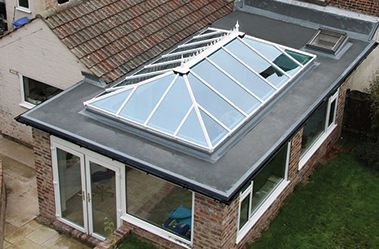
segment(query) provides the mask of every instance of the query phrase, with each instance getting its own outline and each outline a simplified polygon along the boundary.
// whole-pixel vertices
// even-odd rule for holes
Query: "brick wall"
[[[377,0],[328,0],[329,4],[340,8],[347,9],[371,15],[379,16],[379,1]]]
[[[42,222],[48,224],[52,223],[55,219],[55,199],[54,194],[53,173],[51,156],[50,143],[50,135],[47,133],[34,128],[32,129],[33,139],[33,149],[35,161],[35,169],[36,173],[37,185],[39,208],[40,216]]]

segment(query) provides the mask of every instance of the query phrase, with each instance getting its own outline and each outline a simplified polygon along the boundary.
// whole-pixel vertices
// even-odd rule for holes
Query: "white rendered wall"
[[[28,77],[56,87],[61,89],[65,89],[83,79],[81,71],[88,71],[67,48],[61,42],[53,33],[41,19],[37,19],[28,24],[0,39],[0,132],[13,137],[26,143],[31,143],[31,128],[17,123],[13,118],[28,110],[20,105],[22,101],[21,96],[19,74],[24,75]]]

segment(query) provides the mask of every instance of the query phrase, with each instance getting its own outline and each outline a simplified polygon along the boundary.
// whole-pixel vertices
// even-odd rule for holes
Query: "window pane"
[[[192,219],[192,193],[185,189],[178,187],[167,182],[137,170],[127,167],[127,174],[126,184],[127,188],[127,212],[131,215],[135,216],[152,224],[175,234],[189,240],[191,239]]]
[[[199,121],[197,117],[194,109],[193,108],[177,135],[182,138],[196,143],[200,145],[207,146],[207,143],[205,139],[204,134],[200,125]]]
[[[333,101],[332,101],[330,105],[330,109],[328,123],[328,127],[334,123],[335,121],[335,115],[334,117],[336,105],[336,100],[335,100]]]
[[[143,124],[167,88],[174,78],[173,74],[164,77],[145,84],[138,87],[132,95],[127,103],[120,113],[120,115]]]
[[[248,65],[259,74],[264,78],[274,85],[278,87],[282,85],[290,79],[283,74],[274,67],[251,49],[246,45],[239,40],[235,40],[227,45],[226,48]],[[246,43],[250,39],[245,39]]]
[[[191,74],[188,77],[188,79],[192,88],[195,98],[200,105],[214,116],[220,121],[228,127],[233,128],[242,120],[244,116],[238,111],[208,87],[201,82]]]
[[[252,209],[252,213],[265,201],[280,182],[284,179],[285,175],[286,164],[287,156],[287,144],[285,144],[279,151],[264,167],[253,179],[253,188]]]
[[[246,67],[226,52],[223,50],[221,50],[211,56],[210,59],[214,60],[214,62],[218,65],[244,86],[263,100],[269,97],[274,91],[274,89]],[[253,108],[260,103],[254,98],[255,102]],[[244,110],[249,113],[252,109],[251,107],[249,110]],[[244,99],[239,100],[243,101]],[[241,94],[238,95],[241,96]]]
[[[84,226],[83,215],[82,187],[81,170],[81,162],[79,157],[58,148],[56,149],[57,155],[57,160],[59,181],[60,195],[60,201],[62,217],[82,227]]]
[[[116,183],[115,172],[100,165],[94,162],[90,162],[91,188],[92,215],[93,223],[93,231],[105,237],[109,236],[112,228],[117,229],[117,220]]]
[[[303,131],[302,144],[301,153],[303,154],[309,149],[325,130],[325,121],[327,109],[327,102],[324,102],[308,119],[305,123],[304,126]]]
[[[29,8],[29,0],[18,0],[19,2],[19,6],[25,8]]]
[[[290,75],[292,75],[299,71],[301,67],[285,54],[280,51],[279,49],[272,45],[264,43],[251,39],[246,39],[246,41],[249,45],[253,47],[264,56],[280,68],[285,72],[286,72]]]
[[[249,219],[249,212],[250,206],[249,208],[250,198],[250,194],[249,194],[242,200],[240,210],[240,214],[239,227],[240,229],[246,224]]]
[[[176,81],[167,94],[154,114],[148,124],[150,126],[169,133],[173,134],[188,111],[192,104],[191,98],[190,97],[186,86],[183,77],[179,77]],[[171,107],[175,106],[175,108]]]
[[[208,135],[211,141],[212,145],[215,145],[229,132],[220,125],[204,112],[202,111],[200,111],[202,117],[204,122],[204,124],[208,133]]]
[[[109,96],[94,102],[91,105],[105,110],[115,114],[120,107],[127,98],[131,91],[132,90],[127,90],[129,91],[125,91]]]
[[[312,57],[304,54],[301,54],[297,52],[290,50],[286,49],[285,51],[292,57],[300,63],[304,65],[310,60],[312,59]]]
[[[234,104],[240,108],[244,111],[248,113],[255,109],[259,104],[258,100],[252,96],[245,90],[209,62],[207,61],[203,61],[193,68],[193,72],[197,73],[204,80],[227,98]],[[219,67],[225,64],[231,64],[232,57],[227,55],[224,51],[220,50],[210,57]],[[254,81],[254,78],[250,78],[250,81]],[[239,74],[243,74],[243,72],[239,72]],[[244,77],[249,77],[248,75]]]
[[[37,105],[45,101],[54,96],[62,91],[62,90],[35,80],[23,76],[24,98],[25,101],[30,103],[34,105]]]

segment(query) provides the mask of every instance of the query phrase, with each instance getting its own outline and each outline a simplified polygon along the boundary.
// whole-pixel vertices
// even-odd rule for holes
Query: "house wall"
[[[57,0],[29,0],[30,10],[31,11],[25,11],[21,9],[17,8],[17,1],[19,0],[5,0],[7,16],[8,29],[12,29],[12,22],[17,19],[23,17],[27,17],[30,19],[50,8],[52,8],[58,6]]]
[[[22,27],[18,30],[7,35],[0,39],[0,118],[0,133],[7,135],[28,144],[32,143],[31,129],[15,121],[14,118],[28,109],[20,105],[22,101],[20,88],[20,74],[61,89],[65,89],[75,83],[83,79],[81,72],[87,70],[61,42],[52,32],[41,19],[36,19],[31,23]]]
[[[326,0],[329,4],[340,8],[347,9],[358,12],[376,16],[379,16],[379,1],[375,0]]]
[[[260,237],[263,230],[265,230],[276,215],[287,197],[292,193],[295,186],[302,181],[307,181],[321,157],[325,156],[333,145],[339,138],[341,133],[346,90],[351,78],[340,87],[338,99],[338,107],[336,113],[336,127],[328,137],[327,137],[301,170],[298,170],[299,166],[302,137],[303,129],[301,128],[292,136],[288,170],[288,179],[290,182],[240,242],[236,245],[239,207],[239,197],[235,198],[229,205],[221,203],[215,200],[197,193],[195,194],[194,205],[194,221],[193,248],[200,249],[237,249],[244,248],[245,245]],[[35,162],[41,220],[49,224],[53,224],[56,229],[70,233],[80,239],[96,243],[97,241],[87,235],[67,226],[56,220],[55,214],[54,191],[50,145],[50,135],[37,129],[33,129]],[[175,249],[184,248],[175,243],[164,239],[152,233],[134,225],[124,222],[121,228],[116,231],[118,240],[130,231],[149,240],[161,248],[173,248]],[[98,248],[109,248],[113,242],[99,243]]]

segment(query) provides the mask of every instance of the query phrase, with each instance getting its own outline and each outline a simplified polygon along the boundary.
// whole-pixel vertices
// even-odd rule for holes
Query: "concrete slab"
[[[5,184],[6,182],[7,202],[5,224],[5,239],[4,248],[9,249],[52,249],[57,248],[80,249],[89,249],[89,247],[70,237],[63,235],[52,229],[39,223],[35,219],[38,214],[38,203],[35,172],[33,167],[34,163],[33,154],[31,149],[4,138],[0,136],[0,158],[3,162]]]
[[[27,166],[34,168],[34,158],[33,151],[29,148],[23,145],[17,143],[5,138],[4,137],[0,135],[0,154],[1,154],[10,158],[14,160],[18,161]]]

